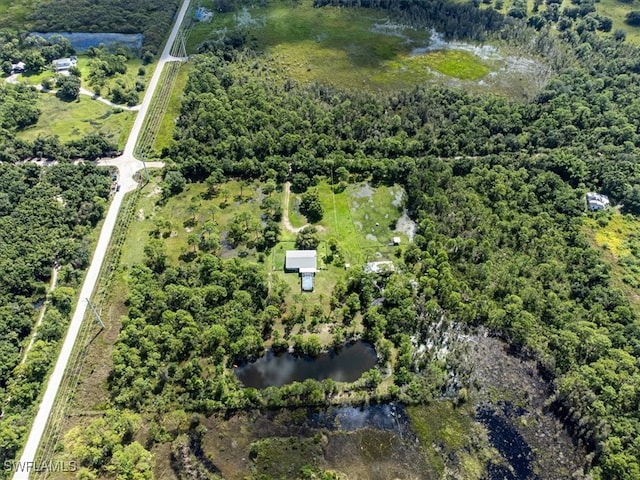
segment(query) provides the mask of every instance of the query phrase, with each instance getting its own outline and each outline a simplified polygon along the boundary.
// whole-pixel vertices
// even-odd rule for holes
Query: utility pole
[[[146,180],[147,184],[150,180],[150,176],[146,165],[145,156],[143,152],[140,152],[140,157],[143,164]]]
[[[87,301],[90,308],[95,316],[96,320],[103,330],[105,329],[105,326],[101,319],[100,315],[98,313],[95,309],[92,303],[89,298],[86,298]]]
[[[185,37],[184,30],[181,35],[181,48],[182,46],[181,55],[182,58],[187,58],[186,47]]]

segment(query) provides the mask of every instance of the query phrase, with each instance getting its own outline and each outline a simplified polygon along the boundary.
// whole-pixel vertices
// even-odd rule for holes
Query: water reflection
[[[357,380],[363,373],[376,365],[377,359],[375,351],[371,345],[362,341],[358,341],[352,344],[347,344],[340,352],[332,351],[319,355],[318,357],[298,356],[288,353],[276,355],[270,350],[262,357],[254,362],[243,365],[235,370],[236,375],[246,387],[263,388],[270,386],[280,386],[297,381],[301,382],[309,378],[319,380],[329,378],[341,382],[351,382]]]

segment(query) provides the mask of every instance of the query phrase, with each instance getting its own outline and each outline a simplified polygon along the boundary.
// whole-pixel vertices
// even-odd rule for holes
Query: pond
[[[291,353],[275,354],[271,349],[262,357],[253,362],[242,365],[235,369],[236,376],[245,386],[261,389],[270,386],[281,386],[296,381],[301,382],[307,379],[322,380],[328,378],[341,382],[351,382],[356,380],[366,371],[374,367],[378,360],[374,349],[369,343],[362,341],[356,341],[337,351],[333,350],[315,357],[305,356],[297,356]]]
[[[532,464],[534,460],[534,455],[531,448],[509,419],[490,406],[484,405],[478,409],[476,418],[487,428],[490,444],[497,449],[510,468],[504,464],[490,463],[488,467],[489,479],[494,480],[535,480],[540,479],[534,473]]]

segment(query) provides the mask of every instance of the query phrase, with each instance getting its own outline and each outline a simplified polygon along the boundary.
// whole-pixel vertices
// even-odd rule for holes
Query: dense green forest
[[[0,162],[0,252],[0,273],[3,279],[0,285],[0,353],[0,403],[3,415],[0,427],[0,459],[11,460],[20,446],[28,427],[33,402],[38,397],[42,383],[55,357],[58,342],[64,335],[74,301],[74,288],[78,286],[90,258],[89,236],[105,211],[112,181],[110,172],[89,163],[78,165],[62,164],[44,168],[31,163],[15,165]],[[26,361],[19,365],[26,338],[30,334],[54,266],[59,268],[58,283]]]
[[[522,354],[534,356],[553,381],[555,392],[551,405],[574,433],[596,454],[592,472],[597,478],[638,478],[640,426],[638,412],[640,374],[638,366],[640,322],[622,292],[610,286],[610,270],[589,245],[581,229],[586,189],[597,189],[628,205],[633,205],[638,175],[636,157],[640,144],[636,124],[639,50],[614,38],[598,36],[592,30],[567,30],[556,39],[544,29],[534,37],[541,51],[555,51],[572,60],[530,101],[522,102],[491,96],[475,97],[456,89],[420,87],[381,98],[363,93],[344,92],[325,85],[297,85],[289,81],[270,82],[252,73],[260,57],[220,45],[217,55],[199,57],[188,84],[176,132],[176,143],[164,152],[190,181],[201,181],[222,171],[225,175],[284,180],[289,173],[306,175],[311,185],[333,168],[344,167],[356,178],[371,178],[373,182],[403,183],[409,193],[411,213],[420,228],[414,244],[405,250],[404,261],[419,283],[418,292],[400,288],[397,301],[383,306],[383,315],[376,315],[364,285],[351,285],[366,313],[368,333],[375,339],[382,331],[402,349],[402,333],[417,333],[441,314],[453,321],[486,325],[510,341]],[[405,389],[413,381],[396,366],[396,382]],[[417,297],[428,303],[430,315],[417,309]]]
[[[130,2],[126,1],[106,0],[93,1],[83,0],[45,0],[36,4],[34,9],[26,17],[32,31],[49,32],[53,31],[62,32],[96,32],[143,33],[143,49],[154,54],[159,50],[171,26],[178,3],[174,0],[150,0]]]

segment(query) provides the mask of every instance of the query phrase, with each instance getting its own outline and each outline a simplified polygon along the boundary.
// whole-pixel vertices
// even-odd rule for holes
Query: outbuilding
[[[593,192],[588,192],[586,195],[587,204],[590,210],[594,211],[607,209],[610,205],[610,201],[607,195],[600,194]]]
[[[314,287],[314,277],[317,270],[317,250],[287,250],[285,256],[285,272],[296,272],[300,274],[301,280],[301,289],[304,291],[313,291]]]

